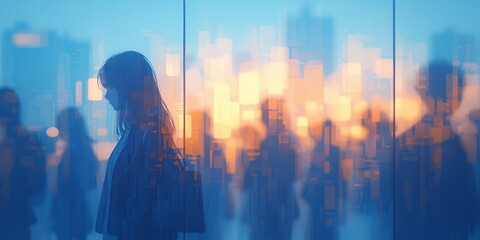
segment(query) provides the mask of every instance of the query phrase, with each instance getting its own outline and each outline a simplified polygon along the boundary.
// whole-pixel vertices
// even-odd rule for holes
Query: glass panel
[[[478,147],[478,70],[479,56],[476,47],[480,34],[479,29],[470,23],[480,20],[476,10],[480,5],[475,1],[445,1],[441,4],[431,1],[417,2],[409,1],[397,1],[396,87],[396,114],[397,138],[395,168],[395,239],[479,239],[478,227],[480,215],[478,193],[480,182],[480,168],[477,151]]]
[[[3,88],[0,92],[2,132],[1,136],[0,179],[0,239],[27,239],[29,234],[34,239],[101,239],[101,235],[94,232],[101,191],[104,181],[108,158],[119,138],[115,135],[117,117],[114,110],[104,97],[106,91],[97,79],[97,75],[104,62],[112,55],[129,50],[138,51],[147,57],[156,72],[160,91],[178,128],[179,116],[183,115],[182,98],[182,3],[177,1],[161,2],[148,0],[140,2],[122,1],[92,1],[70,2],[60,1],[38,2],[32,1],[22,2],[6,0],[2,2],[0,9],[0,32],[2,36],[0,79],[0,87],[9,86],[14,92]],[[128,180],[119,192],[125,195],[134,192],[127,190],[134,182]],[[68,107],[75,107],[80,114],[70,111],[63,111]],[[16,127],[20,124],[27,134]],[[20,109],[14,93],[18,94]],[[122,197],[117,197],[116,202],[122,201]],[[139,234],[135,239],[142,239]],[[183,147],[180,141],[178,147]]]
[[[480,117],[478,93],[479,85],[477,45],[480,32],[475,26],[477,4],[472,0],[445,3],[402,1],[393,6],[394,1],[369,0],[365,1],[236,1],[190,0],[184,8],[181,1],[160,2],[148,0],[140,3],[85,1],[75,4],[55,0],[51,4],[6,2],[0,10],[0,30],[2,37],[0,68],[0,239],[102,239],[101,232],[133,239],[147,239],[154,235],[162,239],[409,239],[477,239],[480,220],[480,169],[478,149]],[[126,129],[118,128],[116,111],[124,112]],[[171,126],[156,91],[157,86],[175,127]],[[108,59],[113,55],[128,50],[140,51],[150,62],[135,53],[127,53]],[[186,17],[186,29],[181,28]]]
[[[203,239],[388,239],[392,237],[392,136],[392,59],[393,7],[391,2],[371,0],[359,2],[345,1],[283,1],[189,1],[186,7],[187,69],[186,75],[187,93],[187,136],[186,143],[187,161],[202,173],[206,226],[205,233],[194,236]]]

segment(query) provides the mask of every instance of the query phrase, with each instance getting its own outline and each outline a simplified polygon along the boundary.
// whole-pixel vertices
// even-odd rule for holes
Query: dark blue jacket
[[[106,175],[98,212],[96,227],[97,232],[116,236],[120,239],[176,239],[176,233],[163,226],[158,226],[158,219],[153,218],[152,209],[156,196],[157,186],[162,183],[162,174],[165,175],[172,171],[178,171],[172,161],[161,159],[171,159],[164,156],[168,138],[153,128],[143,129],[133,126],[125,132],[109,158]]]

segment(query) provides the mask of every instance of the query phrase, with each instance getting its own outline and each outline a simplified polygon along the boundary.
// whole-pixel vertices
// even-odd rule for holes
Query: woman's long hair
[[[122,136],[127,126],[147,124],[148,125],[157,124],[162,133],[166,132],[172,134],[175,130],[171,115],[167,107],[160,94],[155,73],[150,63],[144,55],[134,51],[128,51],[113,56],[108,59],[101,68],[97,77],[100,81],[103,87],[115,89],[118,91],[118,96],[119,110],[117,116],[117,127],[116,132],[118,136]]]

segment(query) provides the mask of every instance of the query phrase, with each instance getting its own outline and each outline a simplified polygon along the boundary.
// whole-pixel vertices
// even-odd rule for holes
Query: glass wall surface
[[[393,211],[392,177],[393,139],[392,117],[393,55],[393,2],[377,1],[357,2],[343,1],[188,1],[186,7],[186,97],[187,119],[186,148],[187,158],[202,174],[205,213],[207,221],[206,230],[201,236],[206,239],[387,239],[392,237]]]
[[[394,193],[395,197],[395,239],[476,239],[480,236],[478,232],[479,213],[478,208],[479,179],[478,148],[478,69],[479,57],[477,48],[480,31],[472,23],[479,20],[477,11],[479,4],[474,1],[443,1],[439,4],[433,1],[416,2],[412,1],[397,1],[396,12],[396,122],[396,148]]]
[[[120,137],[116,132],[117,116],[105,95],[107,91],[97,78],[100,69],[107,59],[115,54],[131,50],[138,51],[147,57],[156,73],[159,88],[176,124],[183,113],[182,90],[182,1],[84,1],[80,2],[50,1],[34,1],[20,2],[6,0],[0,4],[0,30],[2,37],[0,77],[2,110],[1,201],[0,239],[28,239],[28,228],[32,239],[102,239],[102,235],[94,231],[107,169],[107,161]],[[11,138],[9,131],[16,127],[2,124],[13,120],[19,111],[21,126],[27,134],[14,133]],[[31,161],[21,162],[20,158],[30,158]],[[13,147],[8,145],[7,140],[13,140]],[[20,102],[19,109],[13,102]],[[31,178],[31,182],[25,182],[25,178]],[[20,139],[27,138],[23,143]]]
[[[58,0],[21,2],[6,0],[0,4],[0,225],[0,239],[106,239],[141,239],[253,239],[478,239],[480,228],[480,166],[478,162],[479,88],[478,66],[480,58],[476,47],[480,33],[475,23],[480,5],[473,0],[445,1],[350,1],[271,0],[99,1],[67,2]],[[136,51],[144,55],[148,61],[134,53],[111,57],[126,51]]]

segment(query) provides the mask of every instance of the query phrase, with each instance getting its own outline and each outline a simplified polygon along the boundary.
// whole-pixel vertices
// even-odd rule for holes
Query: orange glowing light
[[[230,138],[231,134],[231,128],[223,124],[214,124],[213,128],[214,136],[215,138],[220,139],[226,139]]]
[[[242,116],[242,120],[249,121],[251,121],[255,120],[255,110],[243,110],[241,114]]]
[[[166,54],[166,75],[170,77],[176,77],[180,75],[180,55],[178,54]]]
[[[336,102],[332,104],[331,112],[332,116],[331,117],[333,121],[347,121],[351,119],[351,98],[348,96],[340,96],[336,98]]]
[[[362,114],[366,111],[367,111],[368,107],[369,107],[367,102],[363,100],[358,100],[360,101],[357,101],[353,104],[352,113],[357,115]]]
[[[360,125],[355,125],[350,128],[350,137],[357,140],[364,140],[367,136],[368,134],[366,129]]]
[[[57,137],[59,134],[59,130],[55,127],[49,127],[46,131],[47,136],[51,137],[52,138]]]
[[[308,81],[319,82],[323,82],[323,66],[320,64],[310,63],[306,65],[304,69],[304,79]]]
[[[234,174],[236,173],[237,157],[237,145],[236,141],[232,140],[226,142],[226,173],[230,174]]]
[[[339,95],[339,86],[335,84],[327,84],[329,85],[325,85],[323,91],[323,99],[324,103],[329,104],[335,104],[336,102],[336,100]]]
[[[266,63],[263,67],[263,80],[267,82],[268,90],[269,95],[282,95],[284,90],[287,86],[288,74],[288,63],[280,63],[274,62],[276,63]]]
[[[185,127],[186,129],[185,134],[185,138],[189,139],[190,138],[192,137],[192,116],[188,114],[185,117],[186,122]],[[184,116],[185,115],[181,114],[179,115],[178,116],[178,129],[177,134],[178,138],[183,138],[184,126]]]
[[[345,159],[341,161],[341,174],[343,179],[348,182],[352,180],[354,172],[354,164],[353,159]]]
[[[231,105],[227,107],[229,107],[229,114],[230,118],[228,119],[228,123],[229,127],[234,128],[238,128],[240,125],[240,106],[238,102],[233,102],[233,101],[228,104]]]
[[[397,97],[395,102],[396,118],[396,133],[397,135],[402,133],[411,127],[420,120],[423,114],[422,109],[423,104],[421,98],[417,95],[412,95],[414,96]],[[390,118],[393,118],[393,113],[394,112],[390,111]]]
[[[87,84],[88,92],[87,96],[89,101],[101,101],[103,98],[102,90],[99,87],[97,83],[97,78],[89,78]]]
[[[213,83],[213,106],[214,110],[213,119],[213,132],[215,138],[224,139],[231,137],[231,127],[233,124],[231,121],[232,117],[230,113],[231,113],[231,109],[232,105],[230,99],[230,85],[223,83]]]
[[[304,116],[299,116],[301,117],[298,117],[296,122],[297,130],[297,134],[301,137],[308,137],[309,135],[308,130],[309,124],[309,120],[308,118]]]
[[[362,68],[360,63],[348,63],[344,65],[343,66],[343,84],[345,90],[350,93],[357,93],[361,92],[362,88]]]
[[[12,37],[12,43],[18,47],[34,48],[41,47],[46,45],[46,37],[40,33],[36,32],[21,32],[14,34]]]
[[[214,113],[213,115],[214,123],[219,123],[220,119],[220,104],[231,101],[230,100],[230,87],[228,84],[222,83],[214,83],[213,86],[213,95]]]
[[[116,144],[111,142],[101,141],[100,141],[93,145],[94,152],[96,156],[99,161],[104,161],[108,160],[108,159]]]
[[[239,74],[239,101],[241,104],[250,105],[254,105],[259,103],[260,82],[259,75],[257,72],[245,72]]]
[[[377,59],[375,62],[375,73],[379,78],[388,79],[392,78],[393,76],[393,60],[391,59]]]

